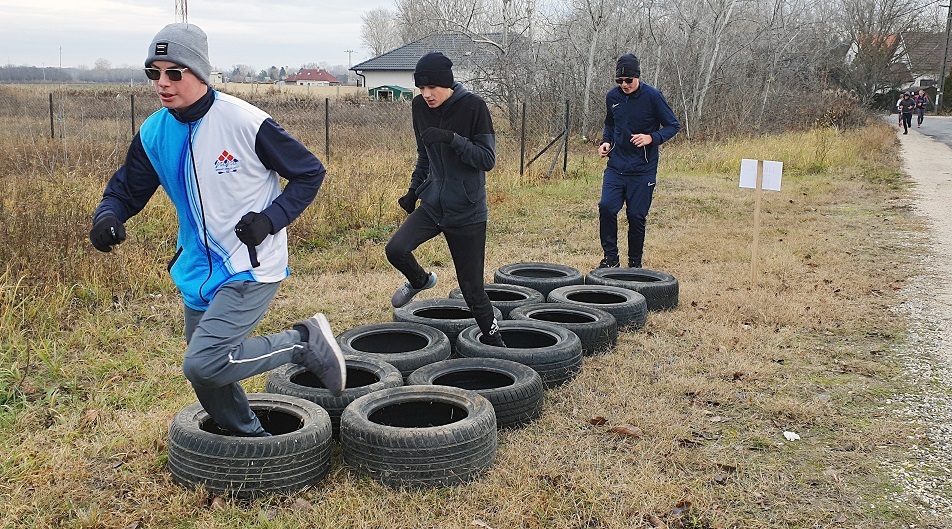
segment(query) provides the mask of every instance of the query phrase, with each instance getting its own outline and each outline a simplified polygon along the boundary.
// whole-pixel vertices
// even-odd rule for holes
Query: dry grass
[[[116,255],[100,255],[84,242],[89,214],[107,176],[86,166],[56,170],[44,181],[42,169],[31,165],[31,179],[7,170],[22,163],[23,149],[0,148],[2,260],[6,269],[0,289],[0,527],[137,527],[578,528],[683,527],[698,528],[927,527],[915,506],[887,501],[894,488],[879,462],[901,456],[914,433],[891,417],[886,398],[907,387],[891,352],[902,342],[905,324],[892,311],[898,285],[911,274],[918,225],[907,210],[890,127],[872,124],[844,135],[821,132],[667,146],[648,230],[645,267],[672,273],[681,281],[681,304],[675,311],[651,314],[645,329],[622,335],[614,353],[587,359],[577,380],[547,392],[543,418],[523,429],[501,433],[497,462],[487,475],[469,485],[435,490],[392,490],[352,474],[335,454],[332,473],[318,488],[287,497],[211,505],[207,494],[174,485],[165,467],[167,419],[195,399],[179,368],[183,348],[180,302],[162,266],[172,250],[172,212],[161,197],[129,223],[130,239]],[[403,279],[386,263],[382,246],[401,217],[394,204],[406,184],[412,152],[333,165],[320,199],[292,229],[292,274],[259,330],[273,331],[317,310],[326,311],[337,330],[390,319],[389,294]],[[599,260],[596,207],[602,163],[588,149],[572,154],[569,178],[548,180],[539,171],[522,177],[509,161],[490,174],[491,213],[486,279],[499,265],[526,260],[556,262],[587,270]],[[760,277],[752,284],[749,271],[753,194],[736,186],[741,157],[777,159],[786,162],[783,191],[764,195]],[[438,270],[442,284],[428,296],[445,296],[456,284],[446,244],[439,239],[421,247],[420,258]],[[608,428],[627,424],[641,429],[641,438],[619,436]],[[263,389],[264,375],[246,382],[247,390]],[[796,431],[803,440],[787,443],[782,432]],[[588,423],[596,415],[608,420],[602,427]]]

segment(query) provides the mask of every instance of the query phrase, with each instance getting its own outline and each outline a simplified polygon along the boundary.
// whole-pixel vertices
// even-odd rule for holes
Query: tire
[[[269,374],[265,388],[266,392],[292,396],[305,399],[321,406],[329,415],[332,425],[332,435],[335,440],[339,438],[340,417],[343,411],[353,400],[372,392],[403,385],[403,376],[396,367],[375,357],[350,355],[345,357],[347,374],[345,390],[341,396],[335,396],[322,384],[318,378],[301,365],[295,364],[286,364],[273,370]]]
[[[460,331],[476,323],[472,313],[464,300],[460,299],[444,299],[436,298],[414,301],[402,307],[393,310],[393,320],[397,322],[409,322],[432,327],[438,329],[444,333],[454,347]],[[501,311],[493,306],[494,315],[498,321],[503,319]]]
[[[203,486],[212,494],[248,499],[270,494],[287,494],[319,483],[329,472],[332,446],[330,418],[325,410],[312,402],[297,397],[264,393],[247,394],[252,409],[272,436],[268,437],[240,437],[228,435],[212,420],[199,403],[188,406],[174,417],[169,429],[168,467],[175,482],[189,487]]]
[[[593,270],[586,275],[586,284],[614,286],[633,290],[642,294],[646,299],[648,311],[657,311],[674,309],[678,305],[679,291],[679,282],[675,277],[667,273],[638,268],[603,268]]]
[[[520,306],[532,303],[540,303],[545,301],[545,296],[537,290],[519,285],[499,283],[485,283],[485,289],[493,306],[497,308],[501,311],[503,319],[509,319],[511,310]],[[449,292],[449,299],[461,299],[463,298],[460,288],[456,288]]]
[[[497,450],[497,429],[493,406],[487,399],[472,391],[447,386],[411,385],[377,391],[359,398],[350,404],[342,414],[340,439],[344,463],[359,473],[392,487],[411,487],[424,488],[462,484],[472,480],[492,466]]]
[[[608,312],[614,316],[619,329],[639,329],[645,325],[647,318],[647,307],[645,297],[640,293],[624,288],[601,285],[573,285],[553,290],[548,297],[548,302],[555,303],[567,303],[597,308]]]
[[[584,283],[584,278],[581,272],[577,269],[567,266],[556,264],[536,262],[525,262],[501,266],[494,274],[494,282],[499,283],[519,285],[533,289],[546,296],[555,288],[571,285],[579,285]]]
[[[337,336],[338,343],[344,355],[361,356],[381,360],[397,368],[404,378],[414,370],[424,365],[449,358],[451,354],[451,343],[443,332],[431,326],[410,322],[385,322],[363,325],[347,330]]]
[[[555,323],[575,333],[581,342],[583,356],[589,356],[610,351],[617,344],[618,330],[617,321],[612,314],[600,309],[583,305],[564,303],[533,303],[516,308],[509,314],[512,320],[531,320]]]
[[[495,411],[497,428],[501,429],[521,426],[537,418],[542,411],[544,386],[538,373],[528,366],[512,361],[494,358],[459,358],[438,362],[419,368],[410,375],[407,380],[408,385],[445,385],[473,391],[489,400]]]
[[[529,320],[506,320],[499,323],[500,331],[508,347],[497,347],[484,344],[479,340],[481,333],[477,326],[470,327],[461,332],[457,343],[459,355],[465,358],[497,358],[518,362],[534,369],[540,376],[546,388],[555,387],[573,378],[581,368],[582,362],[581,340],[574,333],[563,327],[552,323]]]

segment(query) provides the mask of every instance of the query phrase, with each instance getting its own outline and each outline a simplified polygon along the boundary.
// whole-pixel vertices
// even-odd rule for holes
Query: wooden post
[[[754,229],[752,249],[751,278],[752,283],[757,283],[758,264],[760,223],[761,203],[763,191],[763,172],[764,164],[763,160],[758,160],[757,165],[757,170],[755,196]]]
[[[49,95],[49,113],[50,121],[51,139],[55,139],[54,117],[53,102],[53,95],[51,92]]]

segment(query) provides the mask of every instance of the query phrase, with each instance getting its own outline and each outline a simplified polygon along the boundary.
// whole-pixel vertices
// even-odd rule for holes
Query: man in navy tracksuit
[[[179,224],[177,250],[167,268],[183,297],[186,347],[182,368],[204,409],[221,428],[237,436],[268,436],[238,382],[290,362],[301,364],[318,377],[333,394],[341,395],[346,383],[346,364],[325,316],[318,313],[287,330],[266,336],[249,336],[264,315],[282,280],[289,276],[286,227],[314,200],[326,173],[321,162],[263,111],[235,97],[213,90],[207,83],[211,71],[205,32],[193,24],[180,23],[167,25],[153,38],[144,66],[163,107],[146,119],[129,148],[125,162],[110,179],[94,216],[89,238],[96,249],[107,253],[126,239],[125,222],[142,210],[160,185],[176,209]],[[282,191],[279,174],[289,181]]]
[[[412,100],[412,120],[418,155],[407,193],[397,202],[410,215],[389,240],[385,250],[388,259],[408,280],[394,292],[390,303],[396,308],[408,303],[421,291],[436,286],[437,274],[423,270],[412,253],[418,246],[442,233],[446,240],[453,259],[461,292],[482,333],[481,340],[490,345],[505,348],[483,280],[488,209],[486,195],[486,172],[495,166],[495,137],[493,124],[486,102],[453,80],[452,61],[437,51],[425,55],[418,61],[414,73],[415,84],[422,92]]]
[[[604,256],[598,267],[620,267],[617,241],[617,216],[624,203],[629,224],[628,235],[628,267],[641,267],[645,235],[646,219],[651,203],[657,173],[659,146],[677,133],[681,126],[664,97],[659,90],[640,81],[640,62],[634,54],[625,54],[618,59],[616,67],[616,82],[619,86],[608,91],[602,142],[597,150],[600,156],[610,158],[604,173],[601,198],[599,202],[600,238]]]

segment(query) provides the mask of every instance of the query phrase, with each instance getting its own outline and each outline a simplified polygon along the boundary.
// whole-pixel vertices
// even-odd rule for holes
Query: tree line
[[[482,72],[495,88],[485,95],[496,105],[513,113],[519,101],[563,97],[579,109],[576,124],[585,135],[600,135],[605,91],[613,85],[615,59],[624,53],[635,53],[641,60],[642,80],[661,89],[681,120],[686,137],[708,136],[734,130],[765,131],[813,124],[819,121],[841,121],[873,104],[880,93],[903,82],[895,70],[899,50],[887,36],[910,31],[945,31],[946,7],[933,0],[553,0],[394,0],[393,9],[379,8],[363,14],[362,42],[371,53],[378,54],[430,34],[452,31],[468,35],[496,49],[496,59]]]

